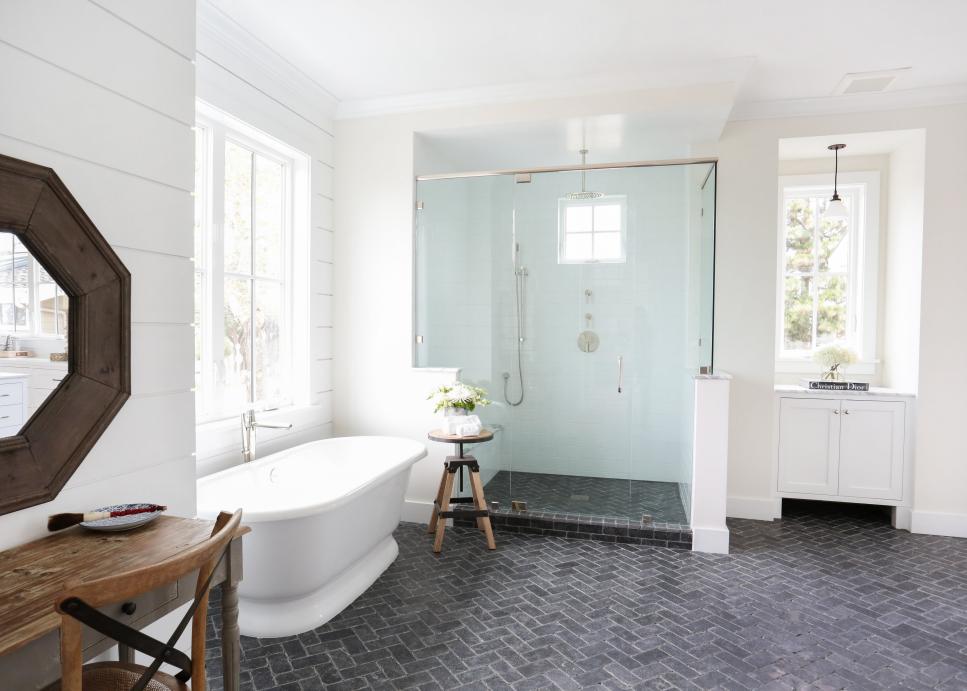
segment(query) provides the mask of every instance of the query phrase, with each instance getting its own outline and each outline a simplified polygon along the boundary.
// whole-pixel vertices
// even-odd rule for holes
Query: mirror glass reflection
[[[69,298],[48,272],[20,241],[14,233],[0,231],[0,437],[15,436],[34,412],[59,385],[69,371],[67,359]]]

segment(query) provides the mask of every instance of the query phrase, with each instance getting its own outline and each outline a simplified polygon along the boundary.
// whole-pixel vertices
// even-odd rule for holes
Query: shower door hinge
[[[415,342],[418,344],[422,344],[424,341],[424,337],[421,335],[416,335],[415,338]]]
[[[531,183],[531,173],[519,173],[515,175],[515,182],[519,184],[522,183]]]
[[[415,207],[418,211],[424,209],[424,205],[423,201],[416,201]]]

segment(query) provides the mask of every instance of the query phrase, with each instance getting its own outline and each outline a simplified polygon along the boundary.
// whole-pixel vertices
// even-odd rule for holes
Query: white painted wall
[[[919,345],[922,271],[922,258],[925,180],[924,175],[924,162],[925,144],[923,132],[918,132],[889,155],[890,175],[885,189],[887,194],[888,218],[882,255],[886,279],[883,283],[882,360],[883,386],[916,393],[919,382]]]
[[[772,367],[775,300],[776,205],[775,180],[778,173],[777,144],[780,138],[858,132],[924,128],[926,136],[920,349],[913,531],[967,534],[967,466],[959,461],[967,455],[967,440],[958,432],[967,413],[967,400],[956,393],[967,384],[967,370],[959,353],[967,336],[967,323],[951,308],[967,300],[967,286],[961,278],[963,257],[967,251],[967,171],[962,163],[967,155],[967,105],[958,105],[883,112],[732,122],[726,128],[720,143],[719,208],[717,231],[715,367],[733,374],[729,472],[729,515],[769,519],[774,513],[771,482],[774,451],[771,430],[774,424]],[[903,261],[917,263],[914,256]]]
[[[0,108],[0,153],[53,167],[132,272],[132,396],[55,501],[0,517],[0,549],[44,535],[47,514],[127,501],[152,501],[167,504],[174,515],[194,516],[194,449],[192,339],[192,202],[194,71],[195,6],[192,0],[165,3],[164,12],[151,3],[105,0],[101,2],[41,3],[23,0],[0,3],[0,91],[8,107]]]
[[[292,430],[257,430],[257,452],[260,456],[301,443],[332,436],[333,233],[333,132],[332,113],[336,102],[325,90],[294,69],[209,2],[198,1],[197,97],[310,157],[309,262],[309,286],[295,286],[304,293],[296,298],[308,302],[309,323],[297,325],[297,336],[308,339],[309,363],[296,363],[296,379],[308,387],[303,406],[258,416],[261,421],[293,423]],[[239,421],[234,419],[197,427],[198,475],[212,473],[240,462]],[[305,250],[296,253],[295,260],[305,259]]]

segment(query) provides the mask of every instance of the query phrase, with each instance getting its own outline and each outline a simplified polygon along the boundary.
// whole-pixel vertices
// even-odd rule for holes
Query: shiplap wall
[[[0,152],[54,168],[132,272],[132,396],[55,501],[0,517],[0,549],[44,535],[46,514],[62,510],[80,510],[117,502],[152,501],[167,504],[175,515],[194,515],[195,501],[192,300],[192,219],[194,82],[195,4],[193,0],[71,0],[2,0],[0,6]]]
[[[310,181],[309,286],[302,288],[309,291],[308,366],[309,406],[259,415],[259,420],[293,423],[291,431],[258,430],[257,455],[261,456],[303,442],[329,437],[332,433],[332,337],[333,223],[333,114],[336,102],[320,85],[316,85],[207,0],[199,0],[196,66],[198,98],[262,131],[310,157]],[[240,463],[238,421],[232,420],[223,423],[200,426],[197,437],[198,473],[202,475]]]

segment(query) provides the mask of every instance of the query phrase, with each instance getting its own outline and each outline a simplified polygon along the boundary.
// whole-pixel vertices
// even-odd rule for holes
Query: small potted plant
[[[452,384],[445,384],[432,391],[426,399],[434,401],[434,412],[443,411],[445,416],[466,415],[474,411],[477,406],[486,406],[492,402],[486,398],[486,391],[482,388],[463,383],[458,381]]]
[[[838,381],[842,379],[842,372],[840,368],[844,365],[848,365],[857,361],[857,357],[854,351],[844,346],[834,345],[829,345],[817,351],[814,356],[814,360],[825,368],[822,376],[822,380],[827,381]]]

